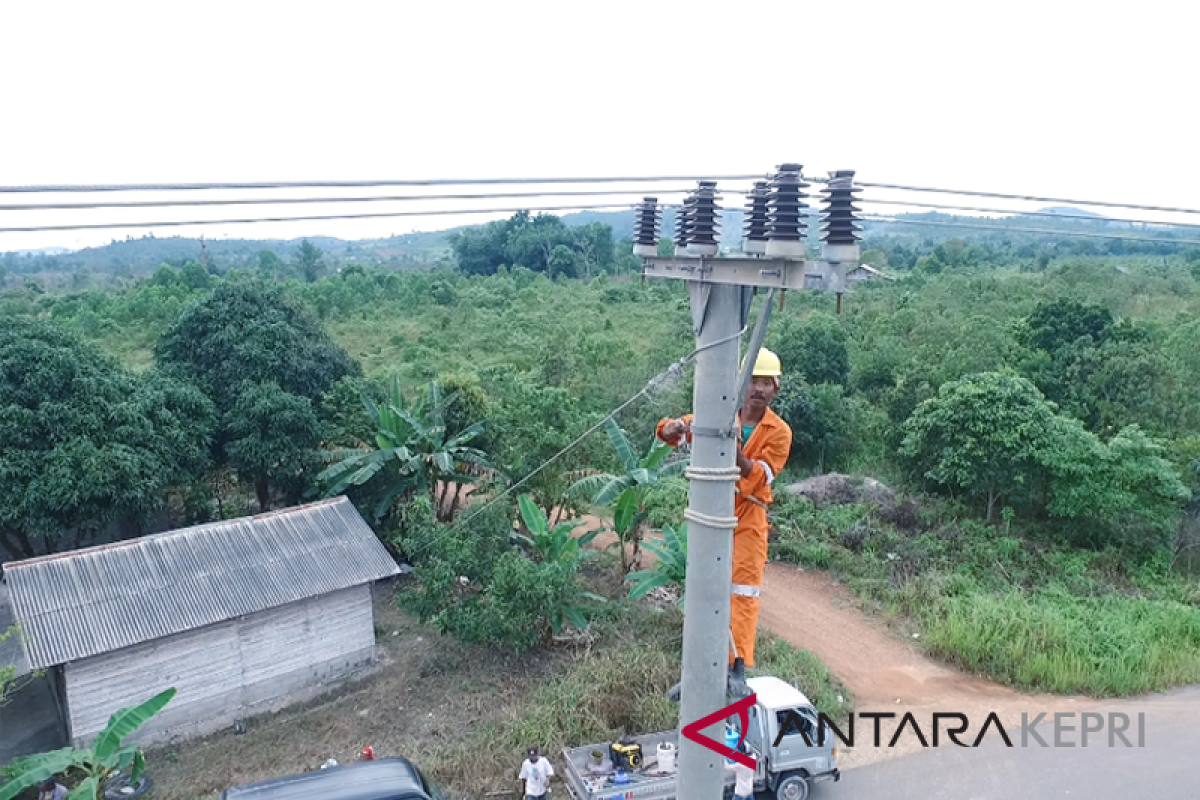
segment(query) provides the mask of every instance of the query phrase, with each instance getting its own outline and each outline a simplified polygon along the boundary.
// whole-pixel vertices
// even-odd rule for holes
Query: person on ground
[[[539,800],[547,796],[551,778],[554,774],[554,770],[549,760],[540,755],[538,746],[531,746],[527,752],[527,757],[522,764],[519,774],[519,780],[524,782],[523,793],[525,800]]]
[[[59,783],[53,778],[49,778],[42,783],[39,788],[38,800],[65,800],[68,796],[69,792],[63,785]]]
[[[735,784],[733,796],[733,800],[754,800],[754,780],[757,769],[748,767],[738,762],[726,759],[725,769],[735,775]],[[738,752],[747,755],[757,764],[757,757],[748,751],[748,747],[743,742],[738,748]]]
[[[741,474],[736,486],[735,511],[738,523],[734,532],[731,601],[731,630],[736,653],[730,652],[730,692],[744,695],[744,668],[755,666],[755,646],[762,581],[768,554],[768,509],[773,500],[770,486],[787,463],[793,437],[791,427],[768,406],[779,393],[782,368],[779,358],[771,351],[764,348],[759,352],[745,400],[739,412],[735,428],[738,438],[736,462]],[[662,419],[655,430],[660,440],[677,447],[684,436],[690,444],[693,415],[688,414],[679,419]],[[678,700],[677,686],[671,690],[672,699]]]

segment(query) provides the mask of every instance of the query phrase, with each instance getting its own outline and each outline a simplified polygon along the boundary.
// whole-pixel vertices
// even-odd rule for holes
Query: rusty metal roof
[[[4,571],[14,615],[21,625],[28,664],[34,669],[65,663],[396,575],[400,569],[348,499],[341,497],[284,510],[162,533],[114,544],[5,564]]]

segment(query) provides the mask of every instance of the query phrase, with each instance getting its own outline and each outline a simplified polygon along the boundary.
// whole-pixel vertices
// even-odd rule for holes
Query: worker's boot
[[[727,678],[727,695],[736,699],[740,699],[751,695],[753,692],[746,683],[745,676],[744,660],[740,657],[735,659],[733,664],[729,671]]]

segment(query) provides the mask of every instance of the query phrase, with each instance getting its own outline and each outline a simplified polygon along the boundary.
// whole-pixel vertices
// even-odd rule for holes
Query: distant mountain
[[[1107,219],[1104,215],[1068,206],[1054,206],[1037,209],[1039,213],[1072,216],[1083,216],[1098,219]]]

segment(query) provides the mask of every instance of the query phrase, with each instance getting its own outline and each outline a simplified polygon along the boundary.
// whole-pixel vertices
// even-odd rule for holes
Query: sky
[[[765,175],[784,162],[802,163],[806,176],[853,168],[861,181],[1200,209],[1195,33],[1200,7],[1181,2],[776,2],[412,2],[191,2],[52,2],[0,3],[0,186],[203,182]],[[244,238],[331,236],[354,239],[444,228],[487,217],[442,216],[145,229],[0,233],[0,251],[48,247],[76,248],[144,234]],[[68,211],[0,210],[0,227],[462,208],[506,208],[532,204],[521,200]],[[92,195],[0,193],[0,205],[84,200]],[[432,193],[428,189],[302,190],[292,196]],[[644,187],[621,186],[635,191],[626,197],[538,200],[542,205],[636,201]],[[209,192],[154,197],[281,197],[285,193]],[[954,203],[965,199],[875,191],[863,195]],[[459,194],[504,190],[493,187],[454,187]],[[149,195],[122,192],[106,200],[136,200]],[[1153,219],[1200,221],[1158,212]],[[1041,205],[1006,202],[1004,208],[1027,209]],[[1150,212],[1107,212],[1142,218]]]

